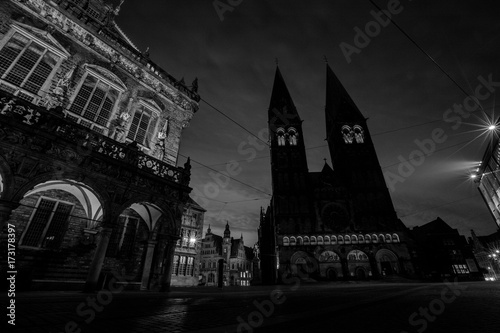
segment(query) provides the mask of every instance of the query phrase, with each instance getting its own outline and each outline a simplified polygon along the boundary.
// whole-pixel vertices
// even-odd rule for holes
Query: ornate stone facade
[[[6,225],[14,225],[16,232],[17,266],[21,288],[43,288],[47,279],[74,284],[79,281],[85,282],[87,291],[99,288],[108,274],[120,274],[128,285],[144,289],[169,289],[175,245],[181,232],[182,217],[189,199],[190,164],[189,159],[183,167],[176,166],[181,134],[198,108],[199,95],[169,75],[138,50],[113,21],[119,10],[99,0],[83,1],[8,0],[0,4],[0,216],[3,228],[0,242],[5,242]]]

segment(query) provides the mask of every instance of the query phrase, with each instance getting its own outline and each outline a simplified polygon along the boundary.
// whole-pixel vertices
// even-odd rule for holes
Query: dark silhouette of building
[[[480,270],[471,248],[467,242],[465,237],[459,234],[458,230],[452,228],[439,217],[437,219],[422,226],[414,227],[411,232],[416,242],[417,248],[416,264],[421,277],[427,279],[440,280],[453,278],[457,278],[461,280],[478,280],[482,279],[482,274]]]
[[[6,251],[8,242],[15,239],[16,263],[9,269],[18,271],[18,288],[47,288],[49,283],[60,289],[86,284],[86,290],[99,289],[111,274],[119,275],[123,283],[143,289],[169,289],[173,255],[181,230],[182,215],[189,200],[190,165],[189,160],[182,167],[176,166],[181,134],[198,108],[199,97],[196,91],[189,90],[151,60],[148,54],[139,51],[114,21],[121,7],[114,7],[101,0],[37,0],[21,1],[7,0],[0,2],[0,219],[2,223],[1,248]],[[6,272],[4,259],[1,269]]]
[[[381,170],[365,119],[329,66],[326,70],[326,135],[333,167],[326,163],[320,172],[309,172],[306,157],[301,119],[278,67],[276,71],[268,114],[270,135],[273,198],[266,212],[262,211],[259,232],[260,257],[263,283],[273,283],[279,280],[279,274],[300,274],[300,266],[307,265],[308,276],[321,279],[354,278],[361,279],[396,274],[413,274],[408,244],[408,230],[397,217]]]

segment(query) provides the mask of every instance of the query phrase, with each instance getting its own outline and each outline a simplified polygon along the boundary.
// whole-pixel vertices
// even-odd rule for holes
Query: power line
[[[453,201],[449,202],[439,205],[424,209],[399,217],[402,218],[414,215],[419,213],[425,211],[433,209],[442,207],[448,205],[467,200],[478,196],[476,195],[472,195],[474,196],[471,196]]]
[[[272,195],[255,187],[251,185],[241,181],[226,174],[224,176],[237,182],[241,184],[251,188],[257,191],[267,195],[269,196],[273,196]],[[202,163],[192,159],[189,159],[193,162],[198,164],[219,174],[221,174],[221,172],[210,167]],[[187,158],[188,157],[182,154],[180,152],[179,155],[185,157],[183,158]]]
[[[445,74],[461,91],[466,97],[470,97],[470,94],[465,91],[443,68],[422,48],[421,48],[415,40],[408,34],[395,22],[391,16],[386,15],[384,11],[372,0],[369,1],[392,22],[396,28],[414,44],[419,50],[439,68],[441,72]],[[483,109],[476,99],[472,98],[471,98],[474,102],[477,106],[478,105],[481,110]]]
[[[227,119],[229,120],[248,133],[262,142],[267,146],[269,146],[269,143],[264,141],[247,129],[239,123],[233,119],[217,108],[207,101],[205,99],[201,98],[201,100],[209,106]]]

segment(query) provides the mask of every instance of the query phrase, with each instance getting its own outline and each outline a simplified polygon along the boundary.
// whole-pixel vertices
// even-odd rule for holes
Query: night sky
[[[411,161],[417,165],[414,172],[394,183],[391,195],[398,215],[408,227],[420,225],[440,217],[467,237],[473,228],[477,234],[489,234],[497,229],[474,183],[468,178],[475,163],[481,159],[492,134],[484,131],[486,120],[498,116],[495,94],[500,85],[484,86],[487,81],[500,82],[500,37],[499,2],[491,0],[477,1],[456,1],[404,0],[394,8],[393,19],[470,95],[478,88],[484,97],[479,101],[485,111],[465,112],[461,115],[453,112],[453,107],[469,102],[465,94],[391,23],[377,31],[377,24],[369,24],[372,36],[369,41],[358,40],[358,49],[350,55],[349,64],[339,44],[355,46],[356,27],[364,31],[368,23],[375,20],[371,12],[378,11],[369,1],[348,1],[232,0],[232,11],[225,11],[221,20],[212,1],[192,1],[126,0],[117,19],[120,26],[141,51],[149,47],[152,60],[178,79],[184,78],[188,85],[198,76],[200,96],[256,135],[267,128],[267,114],[277,59],[282,73],[302,120],[310,172],[320,171],[326,159],[331,164],[325,140],[324,117],[326,71],[324,56],[368,121],[383,172],[399,176],[400,159],[408,160],[418,147],[414,140],[428,142],[436,131],[441,133],[434,149],[428,144],[431,154]],[[210,223],[213,232],[221,234],[227,219],[234,237],[243,233],[246,246],[256,243],[260,208],[269,205],[271,186],[269,150],[257,141],[253,156],[248,133],[222,116],[202,101],[200,109],[182,135],[180,153],[217,170],[225,170],[229,161],[238,160],[236,179],[253,187],[232,180],[215,195],[213,191],[208,193],[212,200],[194,197],[206,210],[204,233]],[[213,181],[210,170],[193,162],[191,187],[206,196],[205,185]],[[388,8],[388,1],[376,0],[382,9]],[[470,103],[466,106],[472,111],[478,106]],[[179,166],[186,158],[179,156]]]

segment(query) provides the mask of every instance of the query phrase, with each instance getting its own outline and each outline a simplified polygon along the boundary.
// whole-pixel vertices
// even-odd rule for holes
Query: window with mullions
[[[150,149],[152,139],[153,140],[157,122],[157,114],[145,106],[141,104],[136,110],[133,117],[127,136],[128,140],[134,141],[143,146]]]
[[[1,48],[0,53],[0,89],[16,95],[23,99],[33,102],[35,97],[37,96],[44,85],[53,74],[59,63],[62,59],[61,56],[50,50],[43,43],[18,32],[15,32]]]
[[[81,116],[83,119],[77,122],[100,132],[106,127],[107,127],[108,121],[119,98],[121,91],[118,90],[110,85],[109,83],[95,75],[88,73],[85,78],[79,90],[74,99],[69,111],[78,116]],[[94,128],[94,124],[100,125]]]
[[[30,222],[20,241],[20,245],[32,247],[55,249],[59,248],[62,242],[68,226],[68,220],[74,206],[73,204],[63,202],[44,198],[40,198],[36,207],[32,214]]]
[[[118,225],[113,229],[108,246],[106,256],[111,257],[115,257],[119,255],[127,257],[133,253],[135,240],[139,223],[139,219],[134,217],[122,215],[118,220]]]
[[[188,276],[193,276],[194,264],[194,258],[192,257],[188,257],[187,265],[187,269],[186,274]]]

